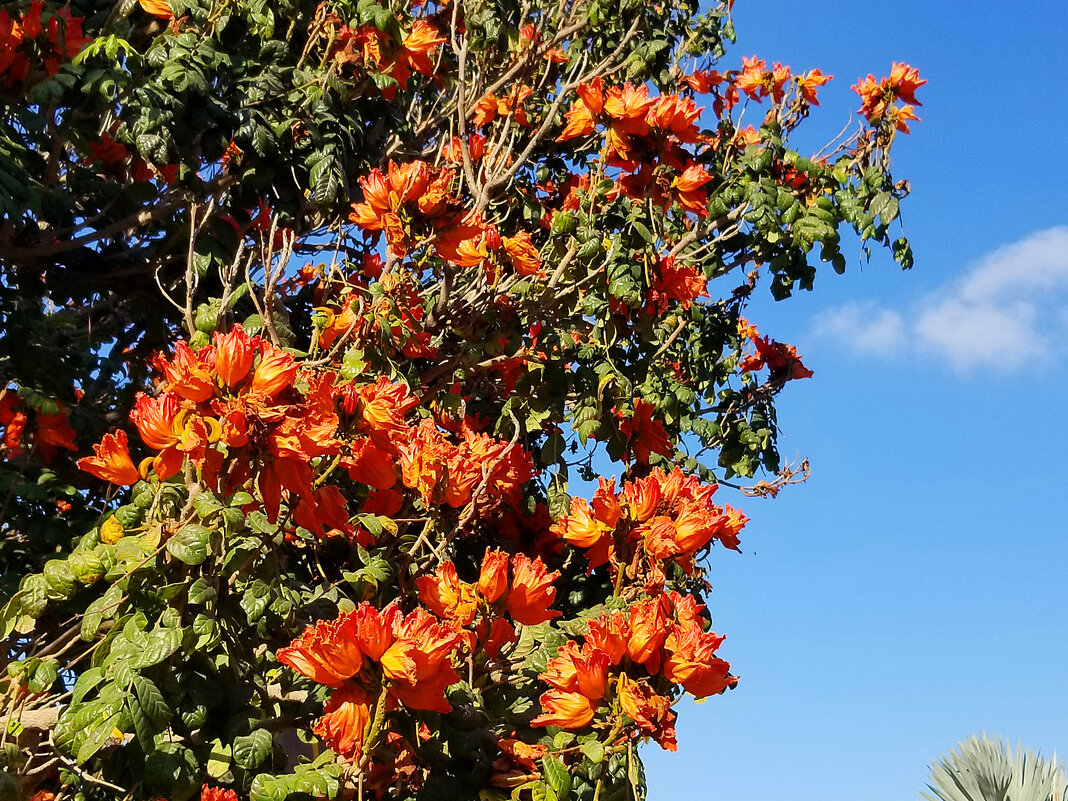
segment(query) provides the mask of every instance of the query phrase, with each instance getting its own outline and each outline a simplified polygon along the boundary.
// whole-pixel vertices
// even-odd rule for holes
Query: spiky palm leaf
[[[928,787],[935,795],[921,794],[928,801],[1068,801],[1068,788],[1063,767],[1057,761],[1056,752],[1049,761],[1019,745],[1014,756],[1006,741],[994,741],[985,734],[978,737],[974,735],[937,762],[931,764],[931,778]]]

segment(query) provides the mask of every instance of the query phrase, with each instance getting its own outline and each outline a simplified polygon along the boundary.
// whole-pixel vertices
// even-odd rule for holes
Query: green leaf
[[[104,619],[114,617],[122,598],[123,594],[121,587],[117,584],[110,586],[104,595],[90,603],[85,612],[80,626],[80,635],[83,640],[90,641],[95,638]]]
[[[230,506],[235,507],[245,506],[254,502],[253,496],[247,492],[241,491],[235,493],[227,499]]]
[[[169,628],[158,628],[147,634],[143,649],[131,661],[131,665],[134,669],[138,670],[158,664],[167,659],[177,651],[181,645],[183,636],[181,629]]]
[[[240,600],[240,606],[245,613],[249,624],[253,624],[260,619],[266,610],[270,600],[271,587],[265,582],[257,578],[247,586]]]
[[[75,759],[79,764],[83,764],[98,752],[106,743],[108,742],[121,716],[117,713],[110,716],[90,730],[88,734],[79,747],[75,755]]]
[[[206,767],[206,771],[211,778],[218,780],[230,772],[230,767],[232,760],[232,748],[229,744],[224,746],[220,739],[214,739],[211,744],[211,751],[209,755]]]
[[[42,659],[37,665],[28,681],[28,689],[34,693],[42,693],[48,690],[56,681],[58,677],[57,661],[50,659]]]
[[[582,744],[579,748],[583,754],[591,763],[598,764],[603,761],[605,754],[605,749],[602,743],[598,740],[594,739]]]
[[[566,801],[571,789],[571,777],[567,768],[559,758],[551,755],[547,755],[541,759],[542,772],[547,784],[561,801]]]
[[[192,505],[199,518],[203,520],[218,512],[223,508],[223,504],[215,494],[210,492],[200,492],[193,500]]]
[[[45,563],[43,573],[50,594],[54,597],[67,598],[73,595],[75,587],[75,576],[70,566],[65,559],[53,559]]]
[[[566,446],[566,442],[561,434],[555,433],[547,437],[541,448],[540,455],[540,460],[543,464],[548,465],[555,463],[564,453]]]
[[[264,729],[255,729],[248,735],[235,738],[233,744],[233,760],[239,766],[248,770],[255,769],[265,761],[270,754],[273,744],[273,738],[270,732]]]
[[[164,743],[146,758],[144,771],[145,783],[152,797],[164,796],[171,801],[186,801],[200,789],[201,767],[194,752],[176,743]]]
[[[78,704],[84,699],[86,695],[98,686],[105,680],[106,676],[103,668],[95,667],[87,670],[78,677],[73,688],[71,700],[72,704]]]
[[[198,565],[204,562],[209,554],[211,530],[198,524],[190,524],[185,526],[167,541],[166,546],[167,551],[176,558],[189,565]]]
[[[880,192],[872,201],[869,208],[871,214],[879,216],[884,224],[888,223],[895,219],[898,215],[899,207],[899,200],[889,192]]]
[[[138,674],[134,674],[132,685],[137,703],[150,723],[159,730],[163,729],[171,718],[172,712],[165,700],[163,695],[153,682]]]
[[[203,577],[199,577],[190,586],[187,595],[188,603],[196,605],[201,605],[213,600],[217,597],[217,592],[214,586]]]
[[[93,584],[104,576],[105,568],[99,557],[92,551],[85,548],[80,548],[70,555],[68,561],[69,567],[76,580],[84,584]]]

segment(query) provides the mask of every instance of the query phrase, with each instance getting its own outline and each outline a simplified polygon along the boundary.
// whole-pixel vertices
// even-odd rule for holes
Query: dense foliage
[[[0,15],[0,636],[5,637],[0,799],[231,799],[340,798],[625,799],[645,792],[637,745],[648,738],[673,749],[676,699],[715,695],[736,684],[705,609],[707,555],[716,546],[737,550],[745,516],[723,500],[718,482],[766,473],[747,493],[772,496],[798,472],[779,463],[774,397],[791,381],[812,375],[793,348],[762,334],[741,314],[761,284],[780,300],[811,286],[819,263],[845,270],[840,234],[848,229],[911,266],[909,245],[890,231],[908,185],[889,176],[889,147],[914,117],[919,74],[903,64],[853,86],[863,100],[856,130],[809,158],[788,144],[830,76],[730,55],[729,2],[699,10],[697,0],[437,0],[420,4],[298,0],[35,0],[5,4]]]

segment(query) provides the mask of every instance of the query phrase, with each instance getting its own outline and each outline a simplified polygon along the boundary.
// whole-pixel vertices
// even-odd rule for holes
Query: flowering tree
[[[831,76],[729,55],[729,3],[613,0],[400,2],[275,0],[31,0],[0,10],[0,428],[0,636],[5,637],[0,798],[126,799],[455,798],[610,801],[644,793],[637,743],[650,739],[673,750],[676,700],[719,694],[736,683],[704,608],[706,556],[720,547],[737,550],[746,517],[717,493],[719,479],[767,474],[746,492],[772,496],[797,473],[778,460],[774,399],[788,382],[811,376],[794,348],[762,334],[741,314],[762,283],[780,300],[811,286],[819,261],[844,271],[839,232],[848,227],[910,266],[909,245],[889,232],[908,186],[889,177],[889,146],[914,117],[919,74],[904,64],[854,85],[863,101],[856,131],[807,159],[788,144]],[[588,500],[574,480],[598,481]]]

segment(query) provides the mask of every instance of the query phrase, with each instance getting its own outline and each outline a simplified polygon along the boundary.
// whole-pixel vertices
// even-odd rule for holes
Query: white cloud
[[[944,362],[960,374],[982,368],[1008,373],[1014,367],[1067,350],[1068,330],[1068,225],[1044,230],[989,253],[965,270],[959,278],[947,283],[909,307],[901,310],[881,308],[873,302],[849,304],[821,312],[814,321],[814,335],[861,354],[891,356],[919,356]]]
[[[873,302],[849,304],[821,312],[815,319],[815,334],[822,339],[832,340],[849,349],[866,353],[897,352],[907,343],[907,335],[904,318],[897,311],[878,308]]]

